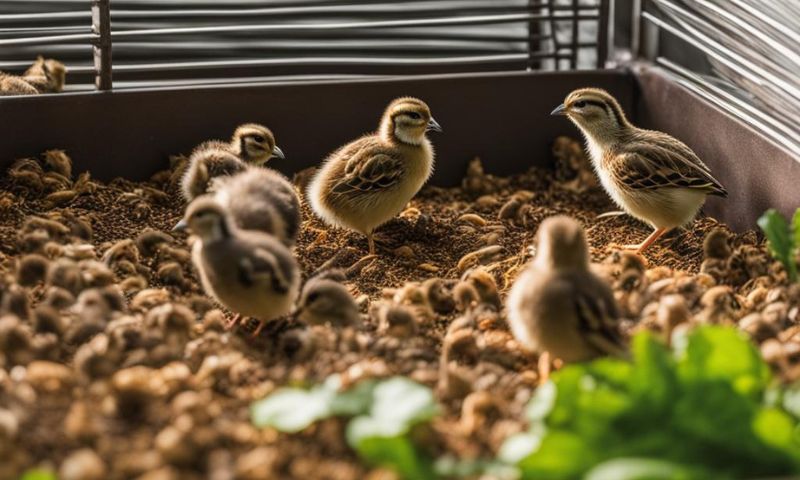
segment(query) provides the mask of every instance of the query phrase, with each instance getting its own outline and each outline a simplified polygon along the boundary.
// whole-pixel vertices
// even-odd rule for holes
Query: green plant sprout
[[[674,339],[672,350],[647,331],[637,334],[632,341],[632,361],[604,358],[587,363],[570,365],[554,373],[551,380],[538,388],[526,408],[529,430],[507,438],[494,459],[460,459],[448,455],[435,461],[419,435],[440,410],[430,389],[403,377],[363,381],[343,392],[337,375],[310,389],[282,388],[252,406],[252,420],[257,426],[298,433],[316,421],[333,416],[350,417],[345,433],[348,444],[368,464],[390,468],[408,480],[433,480],[437,478],[473,478],[558,480],[565,479],[604,480],[678,480],[762,478],[800,473],[800,385],[785,387],[774,382],[758,350],[735,328],[706,325]]]
[[[781,214],[774,209],[767,210],[759,219],[757,223],[767,238],[769,251],[774,258],[782,263],[788,274],[790,281],[794,282],[798,282],[798,269],[797,264],[798,252],[800,252],[800,207],[795,212],[790,225],[787,221]]]
[[[430,389],[403,377],[394,377],[380,381],[370,380],[360,382],[351,390],[340,392],[341,382],[339,375],[332,375],[323,384],[307,390],[295,388],[282,388],[252,406],[251,417],[254,424],[260,427],[268,426],[289,433],[301,431],[316,421],[335,416],[353,417],[348,423],[346,431],[347,442],[367,463],[391,468],[407,479],[432,480],[436,478],[431,459],[419,452],[413,441],[415,429],[422,427],[440,412]]]
[[[792,389],[780,395],[770,388],[770,372],[756,348],[735,329],[704,325],[678,340],[674,353],[649,333],[643,331],[633,339],[633,363],[615,359],[601,359],[585,364],[571,365],[555,373],[551,382],[539,388],[528,406],[529,431],[509,438],[498,453],[502,460],[518,466],[523,479],[585,479],[594,480],[755,478],[800,472],[800,444],[798,420],[785,405],[788,398],[797,408],[800,398]]]

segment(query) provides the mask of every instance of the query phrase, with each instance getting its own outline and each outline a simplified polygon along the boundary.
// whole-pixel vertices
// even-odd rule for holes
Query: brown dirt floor
[[[712,218],[701,217],[687,228],[664,237],[641,258],[618,250],[621,244],[637,243],[649,234],[649,228],[627,216],[597,219],[597,215],[615,209],[595,183],[578,142],[561,138],[554,143],[555,171],[535,169],[507,179],[484,175],[477,159],[468,169],[461,188],[426,187],[397,218],[380,229],[379,257],[365,263],[366,239],[357,233],[330,230],[305,207],[303,226],[295,252],[306,278],[322,268],[344,268],[349,288],[362,307],[366,323],[360,328],[309,327],[292,320],[277,322],[253,340],[248,325],[230,333],[221,326],[228,316],[203,295],[190,265],[185,236],[170,234],[184,207],[174,184],[183,159],[172,159],[172,167],[142,185],[119,179],[103,185],[81,176],[74,179],[56,162],[36,161],[16,164],[0,182],[0,479],[13,478],[35,464],[78,471],[79,478],[215,479],[280,478],[325,479],[392,478],[387,472],[365,468],[344,443],[344,420],[325,420],[294,436],[255,428],[249,423],[249,405],[281,385],[311,385],[334,373],[342,373],[346,382],[401,373],[434,388],[445,409],[427,442],[431,451],[469,458],[492,456],[506,437],[523,429],[522,409],[537,385],[536,358],[520,350],[492,301],[492,285],[482,290],[482,272],[488,272],[502,298],[531,253],[537,227],[549,215],[566,214],[578,219],[587,230],[597,268],[612,285],[623,312],[626,332],[640,328],[664,330],[658,306],[667,295],[679,294],[692,314],[685,323],[733,323],[752,334],[781,377],[798,378],[799,339],[797,329],[800,287],[788,285],[780,265],[770,260],[755,232],[735,234]],[[416,331],[383,333],[374,314],[381,302],[400,302],[417,313]],[[466,312],[453,307],[452,290],[461,278],[479,290],[483,304]],[[433,278],[443,279],[445,296],[434,313],[425,302],[429,290],[414,283]],[[495,253],[471,262],[463,256],[493,245]],[[151,244],[153,230],[169,233],[164,243]],[[459,317],[472,317],[459,328],[447,328]],[[294,179],[303,185],[307,171]]]

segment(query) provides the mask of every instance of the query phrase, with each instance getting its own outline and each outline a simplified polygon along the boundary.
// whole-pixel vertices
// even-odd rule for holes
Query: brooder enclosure
[[[371,478],[765,478],[796,474],[800,467],[797,403],[800,227],[796,127],[781,116],[774,85],[798,87],[770,62],[769,48],[782,52],[797,7],[776,1],[758,14],[743,0],[721,15],[718,2],[475,2],[469,1],[160,3],[123,0],[87,2],[1,2],[0,69],[28,83],[36,73],[25,72],[39,54],[67,65],[64,92],[0,97],[0,392],[0,478],[104,479],[109,478]],[[192,250],[205,241],[197,230],[174,231],[188,211],[181,184],[203,141],[223,139],[214,152],[247,161],[245,142],[226,143],[240,124],[269,126],[272,156],[262,167],[285,174],[301,205],[298,235],[285,248],[296,266],[299,291],[291,294],[291,310],[263,324],[238,312],[209,289]],[[637,253],[623,247],[643,241],[653,228],[619,210],[597,175],[579,129],[565,118],[549,115],[571,92],[588,86],[613,94],[632,125],[665,132],[686,143],[729,194],[709,197],[697,218]],[[442,133],[421,131],[436,151],[432,176],[403,208],[375,231],[376,253],[370,256],[366,235],[324,222],[309,200],[308,185],[329,153],[377,127],[387,103],[405,95],[423,100]],[[508,296],[525,271],[543,264],[540,257],[578,258],[584,235],[592,265],[584,271],[610,291],[611,303],[592,303],[599,294],[577,289],[555,316],[547,303],[522,314]],[[567,338],[573,313],[583,333],[612,329],[625,352],[572,361],[563,351],[537,348],[508,323],[513,316],[554,324],[555,338]],[[743,21],[753,23],[764,46],[747,50],[737,35]],[[557,232],[558,215],[577,220],[579,241]],[[532,282],[525,292],[535,296],[548,289]]]

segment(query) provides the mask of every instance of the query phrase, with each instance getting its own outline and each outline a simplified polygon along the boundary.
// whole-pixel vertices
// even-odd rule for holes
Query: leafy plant
[[[57,480],[56,474],[50,470],[37,468],[35,469],[30,469],[24,472],[20,479],[21,480]]]
[[[794,282],[798,281],[797,255],[800,250],[800,208],[796,211],[790,225],[784,217],[780,213],[773,209],[768,209],[759,219],[757,223],[764,233],[768,241],[768,245],[771,255],[783,264],[789,276],[790,280]]]
[[[435,478],[432,461],[418,450],[414,441],[414,431],[438,414],[439,410],[430,389],[403,377],[394,377],[380,381],[363,381],[350,390],[342,392],[340,377],[334,374],[322,384],[307,390],[296,388],[282,388],[252,406],[251,415],[254,424],[261,427],[268,426],[284,432],[300,432],[316,421],[334,416],[352,416],[346,431],[347,443],[368,463],[392,468],[405,478],[424,480]]]
[[[539,388],[527,408],[531,430],[507,440],[500,452],[501,459],[516,465],[524,478],[549,479],[657,479],[744,478],[800,472],[800,443],[797,420],[776,402],[768,403],[770,378],[769,370],[756,349],[737,330],[704,325],[677,342],[674,353],[649,333],[641,333],[633,339],[633,363],[614,359],[600,359],[590,363],[569,366],[554,374],[551,382]],[[781,397],[783,403],[797,406],[798,394],[789,392]]]

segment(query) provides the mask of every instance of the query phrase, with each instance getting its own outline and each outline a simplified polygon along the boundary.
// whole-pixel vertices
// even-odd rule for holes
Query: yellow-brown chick
[[[1,72],[0,73],[0,96],[25,95],[35,95],[39,93],[36,88],[24,79],[18,76],[11,75]]]
[[[700,302],[703,308],[696,316],[698,322],[707,324],[728,325],[736,325],[736,311],[740,308],[730,287],[726,286],[716,286],[711,288],[702,295]]]
[[[322,274],[309,280],[303,288],[298,301],[296,312],[297,318],[311,325],[323,325],[328,324],[334,327],[359,325],[361,321],[358,306],[347,288],[340,282],[343,277]]]
[[[391,102],[384,113],[377,132],[362,137],[342,147],[327,158],[308,187],[308,199],[315,213],[330,225],[349,229],[367,235],[370,255],[375,253],[373,234],[375,229],[398,214],[425,183],[433,171],[434,151],[425,133],[429,130],[441,131],[441,127],[432,117],[429,107],[419,99],[404,96]]]
[[[547,219],[540,225],[536,257],[515,282],[508,298],[508,322],[514,335],[519,343],[528,349],[540,353],[547,353],[567,362],[583,361],[605,354],[624,356],[627,349],[619,335],[618,312],[611,290],[605,282],[590,271],[588,246],[583,229],[577,221],[565,216],[556,216]]]
[[[43,155],[44,159],[44,164],[52,171],[69,180],[72,176],[72,160],[66,153],[64,150],[54,149],[56,150],[51,150],[45,151]]]
[[[241,315],[253,317],[261,321],[253,334],[257,336],[266,323],[289,313],[299,292],[300,282],[299,268],[291,252],[273,236],[261,232],[240,230],[233,223],[229,215],[221,205],[207,195],[195,200],[188,208],[185,217],[188,228],[197,238],[192,249],[192,258],[205,291],[223,305]]]
[[[212,179],[244,171],[248,165],[260,166],[267,162],[271,157],[285,158],[281,149],[277,146],[272,132],[266,127],[256,124],[245,124],[236,129],[230,142],[215,140],[205,142],[195,148],[188,160],[188,166],[181,180],[181,190],[187,202],[213,189]]]
[[[23,79],[35,88],[38,93],[57,93],[62,92],[66,84],[67,67],[59,61],[54,59],[46,59],[41,56],[39,56],[32,66],[23,74]]]

